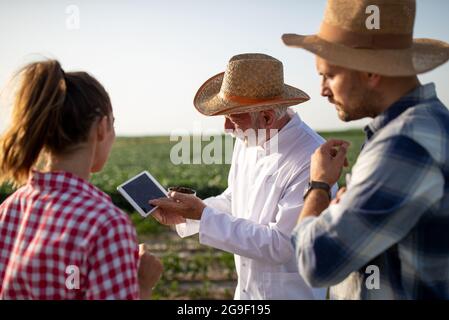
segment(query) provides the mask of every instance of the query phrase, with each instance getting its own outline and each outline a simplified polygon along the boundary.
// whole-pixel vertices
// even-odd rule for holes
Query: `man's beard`
[[[226,130],[226,133],[230,134],[232,137],[240,140],[244,142],[245,142],[246,138],[246,136],[242,130],[236,130],[228,129],[230,130]]]
[[[329,102],[333,104],[336,108],[337,114],[340,120],[347,122],[358,120],[367,117],[374,117],[376,113],[372,111],[375,110],[375,102],[378,101],[374,93],[370,91],[366,91],[358,97],[357,101],[352,101],[350,106],[344,106],[340,103],[332,99],[329,99]]]
[[[261,137],[257,132],[257,130],[253,129],[247,129],[246,131],[238,130],[228,130],[227,133],[228,133],[234,138],[238,139],[244,143],[244,145],[248,147],[253,146],[259,145],[263,143]]]
[[[349,122],[353,120],[349,114],[342,109],[340,108],[337,109],[337,114],[340,120],[342,120],[344,122]]]
[[[351,119],[349,114],[342,108],[342,104],[334,100],[333,98],[329,97],[328,96],[328,100],[330,104],[333,104],[336,110],[338,118],[343,121],[346,122],[350,121]]]
[[[258,118],[258,114],[251,117],[251,128],[248,129],[244,131],[240,129],[230,130],[225,131],[228,133],[234,138],[238,139],[244,143],[246,147],[259,145],[265,142],[264,135],[259,134],[264,130],[260,130],[257,123]]]

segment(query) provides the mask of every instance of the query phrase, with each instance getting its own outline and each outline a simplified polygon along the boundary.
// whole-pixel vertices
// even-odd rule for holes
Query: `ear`
[[[225,130],[235,130],[235,126],[232,122],[228,117],[225,117],[225,122],[224,126]]]
[[[365,72],[362,72],[361,75],[364,82],[367,86],[368,88],[373,89],[377,88],[381,82],[382,76],[378,74]]]
[[[106,138],[109,127],[109,119],[107,116],[103,116],[97,123],[96,133],[97,139],[97,141],[101,142],[102,141]]]
[[[275,118],[275,111],[270,109],[271,110],[266,110],[261,112],[262,119],[263,119],[265,124],[267,128],[271,128],[274,123],[276,119]]]

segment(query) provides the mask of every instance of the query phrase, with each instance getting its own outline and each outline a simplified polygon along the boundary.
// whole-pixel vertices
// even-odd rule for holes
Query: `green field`
[[[92,178],[92,182],[111,196],[115,204],[129,213],[136,227],[140,241],[148,243],[152,251],[162,259],[165,267],[164,275],[154,291],[153,298],[158,299],[209,299],[220,298],[225,299],[232,298],[236,278],[233,258],[231,254],[199,245],[197,236],[187,239],[179,239],[171,228],[159,225],[153,218],[142,219],[116,191],[116,186],[143,170],[148,170],[165,187],[180,185],[197,189],[197,195],[202,198],[218,194],[226,188],[229,165],[217,164],[206,165],[202,164],[174,165],[170,160],[170,149],[177,141],[171,143],[168,136],[156,136],[158,137],[117,138],[107,164],[101,173],[95,174]],[[322,137],[348,140],[352,143],[348,159],[352,167],[365,137],[360,129],[341,132],[321,132]],[[1,186],[0,191],[0,202],[12,191],[6,186]],[[338,184],[344,185],[343,177]],[[203,141],[203,147],[210,143]],[[343,176],[349,169],[345,169]]]

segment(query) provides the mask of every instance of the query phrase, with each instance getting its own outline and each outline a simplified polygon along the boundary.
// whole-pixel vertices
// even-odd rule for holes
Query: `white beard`
[[[244,142],[247,140],[247,136],[240,130],[228,130],[225,132],[229,134],[234,138],[236,138]]]
[[[265,132],[264,130],[260,130],[257,134],[253,130],[253,135],[250,137],[242,131],[240,130],[226,130],[226,133],[230,134],[233,138],[236,138],[243,142],[248,147],[256,146],[260,146],[264,144],[266,141],[266,137]]]

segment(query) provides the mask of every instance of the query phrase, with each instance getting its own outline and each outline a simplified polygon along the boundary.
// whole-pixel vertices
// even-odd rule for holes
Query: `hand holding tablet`
[[[134,208],[138,213],[144,217],[146,217],[152,213],[157,207],[150,204],[149,200],[157,199],[168,196],[167,192],[148,171],[144,171],[120,185],[117,189],[122,195]]]

